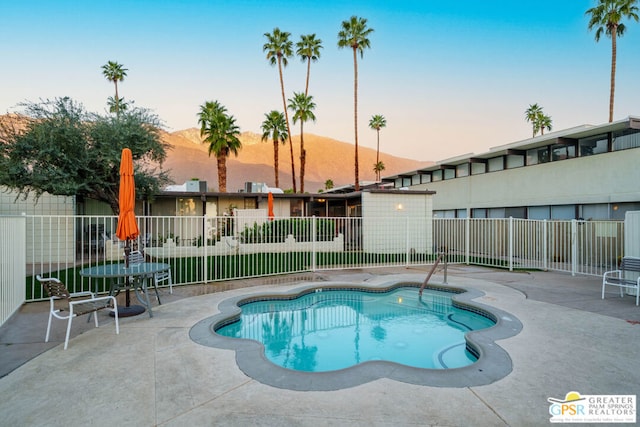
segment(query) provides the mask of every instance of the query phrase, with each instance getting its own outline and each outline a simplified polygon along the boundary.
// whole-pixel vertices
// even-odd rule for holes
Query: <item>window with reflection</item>
[[[456,166],[456,176],[459,177],[464,177],[469,175],[469,164],[467,163],[463,164],[461,164]]]
[[[533,165],[537,164],[546,163],[550,161],[549,151],[549,147],[545,146],[545,147],[536,148],[527,150],[526,154],[527,160],[526,159],[527,165]]]
[[[606,134],[587,138],[583,138],[579,140],[579,146],[580,156],[588,156],[596,154],[602,154],[607,152],[608,143],[608,139]]]
[[[625,130],[613,133],[613,143],[612,150],[616,151],[640,147],[640,130],[634,129],[625,129]]]
[[[552,160],[555,161],[568,159],[576,157],[576,146],[571,144],[558,144],[552,146]]]

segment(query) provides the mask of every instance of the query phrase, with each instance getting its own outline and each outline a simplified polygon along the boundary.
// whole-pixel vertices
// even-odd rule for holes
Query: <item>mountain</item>
[[[354,145],[313,134],[304,134],[304,140],[307,157],[305,176],[305,192],[316,192],[324,187],[325,180],[331,179],[336,187],[354,183]],[[216,191],[218,187],[216,158],[208,156],[208,144],[202,144],[198,128],[191,128],[170,133],[163,133],[163,140],[172,146],[163,167],[171,170],[171,175],[176,184],[181,184],[193,178],[207,181],[209,191]],[[243,146],[237,157],[231,155],[227,161],[227,192],[235,192],[244,188],[244,182],[265,182],[270,187],[275,187],[275,181],[273,163],[273,141],[262,142],[260,135],[245,131],[239,138]],[[392,156],[381,152],[380,159],[385,165],[382,176],[414,170],[434,164],[433,162],[419,161]],[[279,145],[279,184],[282,189],[292,189],[290,147],[286,145]],[[360,146],[359,153],[360,182],[375,181],[375,174],[372,169],[376,158],[376,150]],[[297,187],[300,190],[299,167],[299,135],[294,135],[294,158]]]

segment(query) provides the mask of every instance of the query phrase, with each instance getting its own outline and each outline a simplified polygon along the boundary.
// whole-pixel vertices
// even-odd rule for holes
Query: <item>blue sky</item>
[[[353,75],[352,52],[336,48],[340,23],[353,15],[369,19],[371,48],[359,62],[359,141],[361,146],[375,148],[375,132],[367,128],[370,116],[382,113],[387,119],[387,127],[381,131],[381,151],[420,160],[440,160],[529,138],[532,128],[524,119],[524,112],[531,103],[539,103],[553,121],[555,131],[585,124],[601,124],[607,122],[611,42],[607,37],[596,43],[584,13],[596,0],[535,0],[381,1],[189,0],[71,1],[25,0],[0,3],[0,44],[4,47],[1,69],[0,113],[16,111],[20,102],[67,96],[84,104],[89,111],[104,112],[107,98],[113,95],[113,85],[102,76],[101,66],[112,59],[128,69],[126,80],[119,84],[120,95],[154,111],[171,131],[197,126],[198,107],[207,100],[218,100],[235,116],[242,131],[259,132],[265,112],[282,108],[277,69],[269,65],[262,50],[264,35],[275,27],[290,32],[294,44],[302,34],[314,33],[323,40],[322,57],[312,65],[309,94],[315,97],[317,122],[305,124],[305,131],[353,143]],[[619,41],[615,119],[640,114],[640,54],[640,25],[632,21]],[[304,89],[306,67],[298,58],[291,58],[284,75],[287,98]]]

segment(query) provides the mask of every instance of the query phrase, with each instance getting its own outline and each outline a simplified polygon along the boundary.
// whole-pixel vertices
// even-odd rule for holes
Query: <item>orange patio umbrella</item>
[[[274,201],[273,196],[271,192],[269,192],[268,195],[268,216],[269,220],[273,220],[274,218]]]
[[[119,199],[119,214],[116,235],[119,239],[125,241],[125,267],[128,267],[128,261],[130,250],[130,240],[137,238],[139,234],[139,230],[134,212],[135,202],[135,185],[132,153],[129,148],[124,148],[121,155],[120,172]],[[130,301],[129,288],[127,285],[126,296],[126,304],[122,311],[119,307],[119,316],[126,316],[137,315],[144,311],[144,307],[138,306],[130,307]],[[127,276],[126,280],[128,286],[129,277]]]
[[[139,230],[135,216],[134,210],[135,204],[135,186],[133,166],[132,153],[129,148],[124,148],[121,155],[120,172],[119,201],[119,214],[116,235],[121,240],[127,241],[128,247],[128,240],[137,238],[139,234]]]

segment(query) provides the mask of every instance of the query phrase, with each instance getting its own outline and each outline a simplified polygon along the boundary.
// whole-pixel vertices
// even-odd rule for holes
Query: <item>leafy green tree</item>
[[[285,121],[285,117],[283,113],[272,109],[269,113],[265,113],[265,118],[261,125],[262,133],[261,141],[267,141],[270,137],[273,141],[274,159],[275,187],[279,189],[279,176],[278,165],[279,143],[285,144],[287,140],[287,131]]]
[[[111,99],[114,110],[116,114],[119,114],[120,102],[121,98],[123,100],[125,99],[118,96],[118,82],[124,80],[124,78],[127,74],[127,69],[123,68],[123,65],[118,63],[114,61],[109,61],[104,65],[102,66],[103,74],[106,79],[114,83],[115,87],[115,96]]]
[[[307,68],[305,90],[304,94],[308,95],[311,61],[316,62],[320,56],[320,49],[323,48],[321,39],[317,39],[315,34],[310,34],[308,35],[301,35],[301,39],[296,44],[297,49],[296,52],[303,62],[307,62]]]
[[[296,180],[293,147],[293,141],[291,137],[284,85],[283,74],[283,67],[287,67],[288,60],[293,54],[293,47],[292,43],[289,39],[290,33],[281,31],[277,27],[270,33],[263,33],[268,42],[263,45],[263,51],[267,53],[267,59],[272,66],[278,65],[279,77],[281,89],[281,93],[287,131],[290,148],[292,175],[293,192],[296,193]]]
[[[609,122],[613,121],[615,89],[616,64],[617,60],[617,38],[622,36],[625,33],[626,27],[621,21],[624,19],[634,19],[637,23],[639,19],[638,12],[637,0],[598,0],[598,5],[587,10],[585,14],[590,16],[588,27],[591,30],[596,29],[595,36],[596,43],[599,41],[603,33],[610,37],[612,42],[612,47],[610,85],[609,116]]]
[[[376,130],[377,134],[377,141],[376,162],[374,165],[374,171],[376,171],[376,180],[380,182],[380,171],[384,169],[384,164],[382,164],[382,169],[378,169],[378,167],[381,163],[379,159],[379,143],[380,139],[379,138],[379,133],[382,128],[386,127],[386,118],[382,115],[373,115],[369,122],[369,128]]]
[[[374,30],[367,27],[367,19],[353,16],[347,21],[343,21],[341,25],[341,29],[338,34],[338,48],[344,48],[349,47],[353,49],[354,72],[354,120],[355,142],[355,159],[354,163],[355,173],[355,191],[359,191],[359,172],[358,149],[358,76],[357,52],[359,52],[362,59],[365,49],[370,48],[370,41],[368,37]]]
[[[66,97],[34,103],[22,104],[24,111],[0,123],[0,183],[26,197],[32,192],[37,199],[45,192],[53,195],[76,196],[108,203],[114,214],[118,213],[119,168],[122,148],[129,147],[133,155],[137,196],[150,197],[171,181],[167,171],[158,170],[166,158],[167,144],[162,141],[160,134],[160,119],[147,110],[137,108],[124,112],[117,118],[87,112],[82,105]]]
[[[209,143],[209,157],[212,153],[216,156],[217,164],[219,191],[225,193],[226,189],[227,174],[226,161],[231,153],[237,156],[238,152],[241,147],[241,143],[238,137],[240,133],[239,127],[235,123],[235,118],[227,114],[226,108],[217,101],[208,101],[200,106],[199,119],[198,121],[201,127],[200,134],[203,139],[203,143]]]
[[[310,120],[315,122],[316,118],[313,112],[316,106],[312,96],[294,92],[294,97],[289,100],[288,108],[294,112],[293,119],[294,125],[298,120],[300,123],[300,192],[304,194],[304,182],[306,159],[306,151],[304,147],[304,134],[303,127],[304,123]]]

